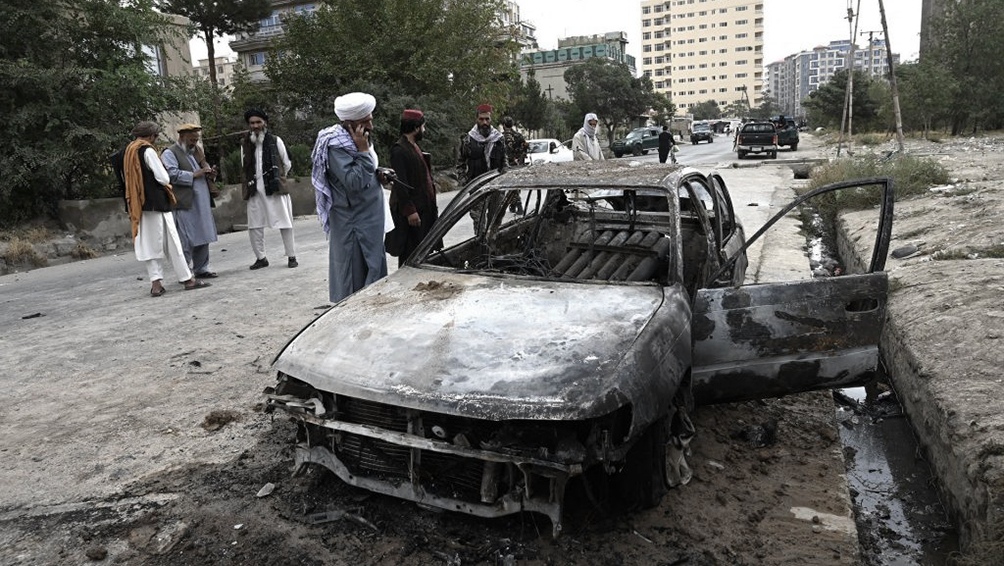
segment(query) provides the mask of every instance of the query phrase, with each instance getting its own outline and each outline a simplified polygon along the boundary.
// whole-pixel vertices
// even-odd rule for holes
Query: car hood
[[[663,288],[656,286],[576,283],[504,278],[406,267],[349,297],[310,324],[284,348],[274,363],[274,368],[321,390],[387,404],[475,418],[573,420],[607,414],[625,403],[626,390],[639,390],[627,381],[637,380],[635,342],[663,302]]]

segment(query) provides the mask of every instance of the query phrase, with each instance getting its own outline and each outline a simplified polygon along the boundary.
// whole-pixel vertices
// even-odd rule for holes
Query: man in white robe
[[[573,136],[572,147],[574,160],[603,160],[604,158],[597,135],[598,116],[593,113],[587,113],[584,118],[583,127]]]
[[[267,131],[268,118],[264,111],[257,109],[249,109],[244,116],[250,130],[242,142],[241,159],[243,166],[243,196],[247,203],[248,234],[256,260],[250,267],[251,271],[269,266],[265,251],[264,228],[269,227],[280,231],[289,268],[297,267],[293,226],[292,200],[284,186],[292,164],[282,139]]]
[[[172,214],[172,208],[176,201],[170,183],[170,178],[153,145],[161,130],[156,123],[144,121],[137,124],[132,133],[134,139],[121,154],[121,160],[116,159],[114,166],[125,193],[126,207],[130,218],[136,259],[145,263],[151,284],[150,295],[154,297],[162,296],[167,290],[163,285],[163,258],[169,257],[177,277],[186,290],[208,287],[209,283],[195,279],[188,268]]]

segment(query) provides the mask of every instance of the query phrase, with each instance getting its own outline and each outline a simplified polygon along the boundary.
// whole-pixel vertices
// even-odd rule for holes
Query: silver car
[[[860,311],[839,325],[827,319],[837,314],[813,313],[821,320],[797,320],[773,299],[798,297],[793,308],[805,311],[811,288],[743,286],[747,243],[722,177],[688,168],[607,161],[552,164],[487,174],[472,182],[448,205],[430,234],[397,272],[341,301],[295,336],[276,358],[277,384],[265,391],[269,408],[283,410],[298,423],[295,465],[320,464],[351,485],[431,506],[488,518],[532,510],[549,516],[555,537],[561,530],[566,488],[571,481],[587,482],[599,505],[653,506],[668,488],[688,482],[687,446],[695,432],[688,416],[696,395],[708,403],[747,397],[759,387],[772,394],[769,362],[782,364],[790,391],[856,381],[876,363],[875,344],[852,344],[856,338],[844,337],[838,346],[849,358],[821,364],[837,332],[857,330],[859,325],[881,325],[885,288],[872,280],[876,304],[862,316]],[[796,331],[814,334],[775,359],[768,357],[767,346]],[[828,309],[850,290],[827,287]],[[865,299],[850,275],[847,287]],[[743,382],[730,395],[729,381]]]

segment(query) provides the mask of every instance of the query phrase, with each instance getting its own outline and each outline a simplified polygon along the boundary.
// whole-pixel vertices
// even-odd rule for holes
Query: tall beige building
[[[642,62],[641,67],[643,74],[651,78],[656,91],[668,94],[676,105],[678,114],[688,113],[689,107],[712,99],[724,110],[731,105],[761,105],[763,97],[763,60],[764,0],[641,0]]]

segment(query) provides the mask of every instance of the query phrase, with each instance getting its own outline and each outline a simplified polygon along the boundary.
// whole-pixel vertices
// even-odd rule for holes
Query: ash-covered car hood
[[[362,290],[332,308],[297,335],[277,357],[273,368],[322,390],[397,406],[484,419],[536,419],[575,420],[604,415],[622,405],[641,379],[651,379],[637,371],[639,353],[634,347],[637,339],[664,301],[662,286],[567,283],[437,271],[404,266],[389,277]]]

